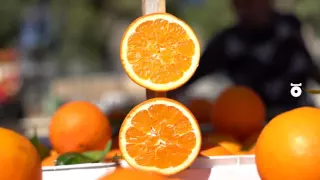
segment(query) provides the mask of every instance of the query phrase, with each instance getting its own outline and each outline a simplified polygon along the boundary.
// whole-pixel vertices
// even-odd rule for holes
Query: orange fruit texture
[[[214,146],[208,149],[202,150],[200,153],[201,156],[222,156],[233,155],[232,153],[225,148],[219,145],[215,145],[217,146]]]
[[[111,137],[111,128],[109,122],[107,118],[101,110],[96,106],[88,102],[82,101],[75,101],[64,104],[60,107],[53,116],[50,123],[49,130],[49,137],[53,147],[59,154],[69,152],[81,152],[93,150],[103,150]]]
[[[119,135],[119,144],[123,157],[131,167],[141,170],[156,172],[161,174],[168,175],[175,174],[189,167],[194,161],[198,155],[201,145],[201,133],[196,120],[190,111],[184,106],[178,102],[167,98],[153,98],[141,103],[134,108],[129,113],[122,124]]]
[[[202,144],[203,144],[202,149],[207,149],[218,146],[222,147],[228,151],[234,154],[234,153],[238,153],[241,149],[242,145],[234,138],[230,135],[219,133],[214,133],[206,135],[201,139],[203,139]]]
[[[188,81],[197,69],[200,57],[200,45],[198,40],[192,29],[184,22],[171,14],[165,13],[156,13],[143,16],[140,17],[130,24],[123,36],[120,49],[120,55],[122,64],[128,76],[137,84],[148,89],[156,91],[166,91],[176,89]]]
[[[265,106],[261,98],[252,90],[244,86],[233,86],[223,91],[217,98],[214,104],[213,104],[211,121],[217,131],[223,133],[229,134],[235,137],[240,139],[247,136],[252,134],[262,129],[265,123],[266,115],[266,111]]]
[[[201,99],[195,98],[194,100],[193,98],[187,106],[189,109],[194,115],[199,123],[210,123],[212,107],[212,102],[209,102],[211,101],[205,99]]]
[[[142,171],[132,169],[124,168],[118,168],[112,173],[108,175],[106,175],[100,178],[99,180],[138,180],[179,180],[177,179],[172,179],[155,173]]]
[[[27,138],[17,133],[7,129],[0,128],[0,139],[1,144],[0,153],[0,171],[1,169],[0,178],[2,180],[41,180],[42,178],[41,162],[40,158],[36,149]]]
[[[56,151],[52,150],[51,149],[50,155],[42,160],[41,164],[43,167],[46,166],[55,166],[55,162],[59,156],[59,155]]]
[[[283,180],[287,179],[294,180],[319,180],[320,178],[320,133],[320,123],[319,119],[320,115],[320,111],[318,108],[306,107],[302,107],[281,114],[277,116],[268,123],[261,133],[257,141],[255,149],[256,161],[257,169],[262,180]]]

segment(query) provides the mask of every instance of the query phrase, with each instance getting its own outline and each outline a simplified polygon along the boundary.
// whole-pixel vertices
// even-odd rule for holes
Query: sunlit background
[[[0,78],[10,81],[6,85],[1,84],[0,95],[1,105],[0,112],[1,118],[0,123],[5,126],[23,130],[37,126],[40,133],[45,134],[50,116],[61,103],[71,100],[89,100],[99,105],[107,111],[113,106],[130,106],[139,102],[145,98],[145,90],[131,82],[126,76],[120,64],[119,55],[119,47],[122,34],[130,22],[141,15],[141,0],[78,0],[74,1],[66,0],[3,0],[0,9],[0,41],[1,51]],[[223,28],[233,23],[233,14],[228,0],[167,0],[167,11],[183,19],[193,27],[199,38],[203,48],[208,39]],[[277,5],[280,11],[294,12],[303,23],[303,31],[305,40],[315,62],[319,65],[320,55],[320,0],[278,0]],[[230,83],[223,75],[215,75],[197,85],[191,92],[192,96],[204,96],[212,99],[222,88]]]

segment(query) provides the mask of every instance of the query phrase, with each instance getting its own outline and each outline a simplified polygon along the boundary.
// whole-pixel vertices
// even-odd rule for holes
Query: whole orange
[[[93,150],[103,150],[111,137],[111,127],[109,122],[107,118],[101,110],[96,106],[88,102],[82,101],[74,101],[65,104],[60,107],[53,116],[49,128],[49,136],[53,147],[59,154],[69,152],[81,152]]]
[[[2,180],[41,180],[42,178],[41,161],[37,151],[35,147],[31,143],[28,139],[21,135],[8,129],[0,128],[0,140],[1,144],[0,153],[0,171],[1,169],[0,178]]]
[[[302,107],[284,113],[277,116],[268,123],[261,133],[257,141],[255,149],[256,161],[257,166],[261,179],[266,180],[283,180],[287,179],[294,180],[320,180],[320,123],[319,119],[320,115],[320,108]]]
[[[167,178],[163,176],[150,172],[136,170],[132,169],[122,168],[118,168],[111,174],[106,175],[100,178],[99,180],[138,180],[144,180],[142,179],[149,180],[167,180]]]
[[[216,131],[229,134],[237,138],[242,138],[249,135],[262,129],[265,123],[266,113],[265,105],[260,97],[251,89],[244,86],[233,86],[223,91],[217,98],[213,105],[212,112],[212,116],[211,120],[216,130]]]
[[[209,100],[196,98],[194,99],[192,99],[187,106],[189,109],[193,114],[196,118],[199,123],[210,123],[210,119],[211,113],[210,113],[212,109],[212,104]]]

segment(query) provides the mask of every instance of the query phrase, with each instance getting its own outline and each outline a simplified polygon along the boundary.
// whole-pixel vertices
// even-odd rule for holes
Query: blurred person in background
[[[0,49],[0,114],[1,126],[6,126],[2,123],[13,124],[19,120],[24,117],[24,111],[22,106],[21,97],[21,90],[20,92],[21,81],[19,63],[17,59],[18,54],[16,50],[8,48],[6,49]]]
[[[266,104],[268,112],[270,118],[277,114],[287,110],[302,106],[314,106],[312,100],[304,93],[298,98],[293,97],[290,93],[291,88],[290,83],[301,83],[305,87],[308,79],[313,77],[319,84],[320,80],[320,75],[316,65],[313,62],[306,48],[301,35],[301,23],[294,15],[288,14],[280,14],[274,8],[274,4],[273,0],[232,0],[232,5],[238,21],[232,27],[225,29],[213,37],[209,42],[200,60],[199,66],[196,72],[186,85],[179,89],[168,93],[173,98],[177,98],[183,96],[183,91],[190,85],[199,79],[207,75],[221,71],[226,73],[235,85],[244,85],[250,87],[258,93]]]

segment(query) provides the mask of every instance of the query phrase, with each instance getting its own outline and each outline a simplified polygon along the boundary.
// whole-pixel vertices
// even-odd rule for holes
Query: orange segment
[[[146,101],[136,106],[127,116],[124,121],[120,130],[119,139],[119,145],[124,159],[134,168],[142,170],[151,171],[167,175],[174,174],[181,171],[190,166],[197,156],[201,146],[201,135],[199,127],[196,120],[190,111],[180,103],[170,99],[164,98],[155,98]]]
[[[199,64],[200,52],[200,47],[198,39],[191,28],[184,22],[171,14],[165,13],[155,13],[157,14],[146,15],[141,17],[136,20],[129,26],[122,39],[120,57],[121,55],[122,64],[126,72],[131,79],[138,84],[146,88],[157,91],[168,91],[179,87],[189,80],[194,73]]]

